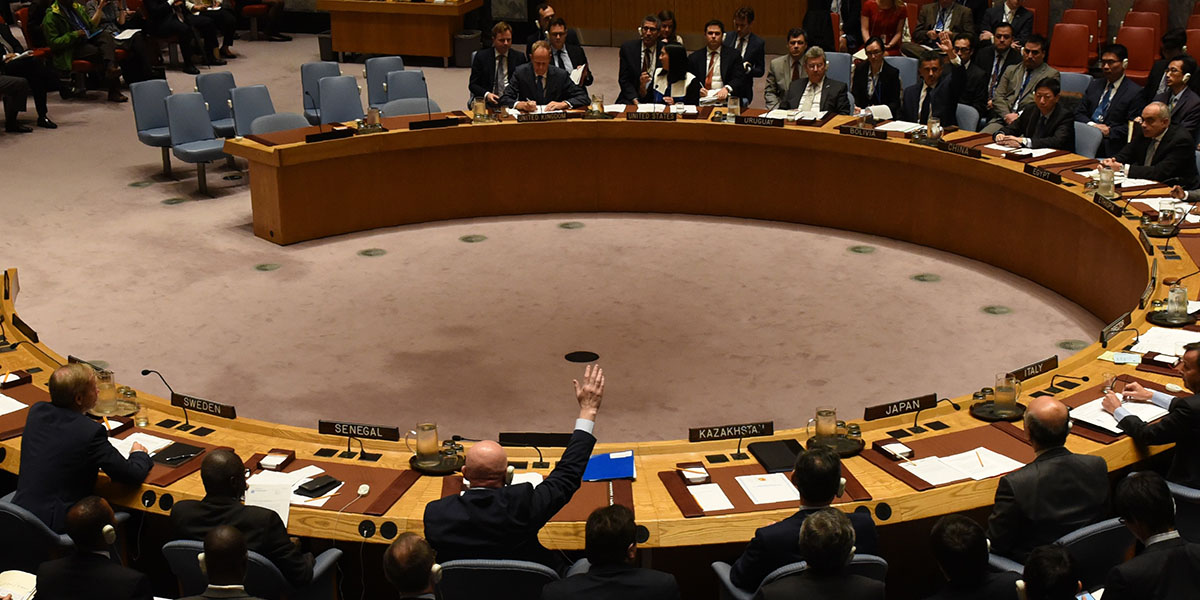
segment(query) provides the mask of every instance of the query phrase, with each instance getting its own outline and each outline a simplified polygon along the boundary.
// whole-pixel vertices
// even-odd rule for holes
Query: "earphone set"
[[[506,469],[505,476],[505,485],[511,485],[515,474],[515,469],[512,465],[508,465]]]
[[[840,478],[838,489],[835,498],[843,495],[844,494],[847,481],[844,477]]]
[[[364,497],[370,493],[370,486],[365,483],[358,487],[357,493],[359,497]]]
[[[431,566],[430,579],[431,583],[435,585],[439,584],[442,579],[443,574],[441,564],[435,563]]]
[[[1128,66],[1129,60],[1126,58],[1122,60],[1122,67],[1124,68],[1128,68]]]
[[[200,552],[197,556],[198,565],[200,569],[201,573],[207,576],[207,568],[205,554],[204,552]]]
[[[1185,84],[1189,82],[1191,78],[1191,74],[1189,73],[1185,73],[1182,80]]]
[[[102,531],[103,539],[106,544],[111,546],[116,543],[117,537],[115,528],[110,524],[103,525]]]

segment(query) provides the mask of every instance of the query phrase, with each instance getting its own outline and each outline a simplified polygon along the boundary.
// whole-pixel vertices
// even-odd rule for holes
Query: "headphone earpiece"
[[[511,485],[515,474],[515,469],[512,465],[508,465],[506,469],[505,476],[505,485]]]
[[[207,576],[207,568],[205,554],[204,552],[200,552],[197,556],[198,565],[201,573]]]
[[[840,478],[838,489],[835,498],[840,497],[844,495],[847,481],[844,477]]]
[[[1128,68],[1129,60],[1126,58],[1122,60],[1122,67],[1124,68]]]
[[[115,528],[110,524],[106,524],[102,529],[103,541],[110,546],[116,543],[117,539],[117,534]]]
[[[432,584],[436,586],[441,582],[443,575],[442,567],[439,563],[434,563],[431,568],[430,575],[430,580]]]
[[[1185,73],[1182,80],[1185,84],[1189,82],[1191,78],[1191,74],[1189,73]]]

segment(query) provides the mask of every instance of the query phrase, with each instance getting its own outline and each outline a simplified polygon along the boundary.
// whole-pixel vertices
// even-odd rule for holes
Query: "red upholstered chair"
[[[907,14],[908,25],[910,36],[915,30],[917,25],[919,13],[919,8],[916,2],[907,2],[905,6]]]
[[[1198,61],[1200,61],[1200,29],[1188,29],[1186,33],[1187,35],[1187,50],[1189,54]]]
[[[1153,29],[1142,27],[1132,27],[1122,26],[1118,32],[1116,42],[1125,46],[1129,53],[1129,66],[1126,70],[1126,76],[1140,85],[1145,85],[1156,54],[1159,41]]]
[[[1159,16],[1155,13],[1130,11],[1126,15],[1121,24],[1122,27],[1138,27],[1151,28],[1156,41],[1160,39],[1163,31],[1160,27],[1160,21]]]
[[[1024,6],[1033,12],[1033,31],[1041,35],[1046,36],[1048,32],[1048,19],[1050,12],[1050,0],[1025,0]]]
[[[1072,8],[1079,10],[1095,10],[1099,21],[1098,26],[1098,32],[1096,41],[1098,46],[1106,43],[1110,40],[1108,26],[1109,23],[1108,14],[1109,9],[1107,0],[1075,0],[1074,4]]]
[[[835,49],[837,49],[839,39],[842,34],[840,19],[840,14],[832,12],[830,14],[832,28],[835,44]]]
[[[1131,8],[1131,12],[1151,12],[1159,15],[1159,22],[1158,31],[1163,34],[1168,30],[1169,0],[1136,0]]]
[[[1047,62],[1052,67],[1061,72],[1084,73],[1088,72],[1088,52],[1091,35],[1087,25],[1070,23],[1060,23],[1055,25],[1053,36],[1053,40]]]
[[[255,40],[261,39],[259,26],[260,18],[264,18],[268,14],[270,7],[265,3],[249,5],[240,4],[235,1],[234,7],[236,12],[249,19],[250,29],[250,39]]]
[[[1098,58],[1098,49],[1100,45],[1099,25],[1099,21],[1094,10],[1088,9],[1069,9],[1064,12],[1063,17],[1060,23],[1077,24],[1088,25],[1090,37],[1088,45],[1088,64],[1095,62]]]
[[[1186,29],[1200,29],[1200,13],[1190,15],[1187,24]],[[1196,6],[1200,6],[1199,2]]]
[[[32,51],[35,57],[44,58],[50,54],[50,49],[46,47],[36,47],[32,44],[28,24],[28,19],[29,7],[23,7],[18,9],[14,12],[14,16],[25,40],[27,49]]]

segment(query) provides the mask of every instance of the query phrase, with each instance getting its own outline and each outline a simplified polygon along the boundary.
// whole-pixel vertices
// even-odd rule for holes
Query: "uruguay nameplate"
[[[632,121],[676,121],[678,114],[673,112],[631,112],[626,114],[626,119]]]
[[[1057,355],[1053,355],[1048,358],[1043,360],[1020,368],[1010,372],[1009,374],[1014,376],[1020,381],[1024,381],[1032,378],[1057,368],[1059,364]]]
[[[981,158],[982,154],[978,148],[963,145],[942,140],[938,142],[938,148],[944,151],[972,158]]]
[[[770,436],[774,434],[774,428],[773,421],[728,425],[710,427],[694,428],[689,428],[689,442],[696,442],[755,437]]]
[[[769,118],[760,116],[740,116],[735,117],[735,123],[741,125],[747,125],[773,127],[784,127],[784,119]]]
[[[1058,184],[1062,184],[1062,177],[1060,174],[1029,164],[1025,164],[1024,168],[1024,172],[1043,180]]]
[[[224,404],[184,394],[172,393],[170,400],[171,405],[177,407],[192,411],[213,415],[228,419],[236,419],[236,408],[232,405]]]
[[[1093,197],[1093,202],[1107,211],[1116,217],[1121,217],[1125,211],[1112,200],[1097,193]]]
[[[320,420],[318,426],[319,433],[329,435],[390,441],[400,441],[400,432],[398,427],[355,423]]]
[[[887,139],[887,132],[882,130],[847,126],[837,127],[840,134],[875,139]]]
[[[563,112],[552,112],[550,113],[522,113],[517,116],[517,123],[537,122],[567,120],[567,113]]]
[[[937,394],[928,394],[928,395],[867,407],[864,412],[864,420],[869,421],[899,415],[912,413],[932,408],[937,405]]]

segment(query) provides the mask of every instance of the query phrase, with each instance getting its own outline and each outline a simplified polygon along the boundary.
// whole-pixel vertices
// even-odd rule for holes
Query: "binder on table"
[[[599,481],[617,479],[633,479],[637,476],[632,449],[626,451],[593,455],[589,460],[583,476],[583,481]]]

